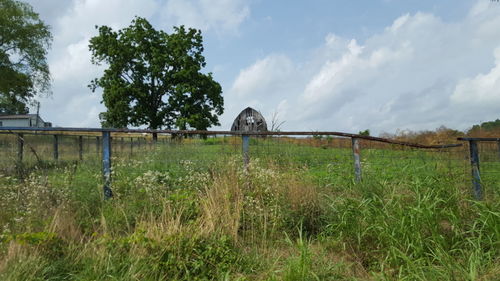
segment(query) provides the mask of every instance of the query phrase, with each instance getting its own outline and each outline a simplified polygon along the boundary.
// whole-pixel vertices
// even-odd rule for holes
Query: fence
[[[483,186],[490,188],[492,192],[498,193],[500,189],[500,184],[497,178],[500,172],[500,138],[459,138],[459,140],[468,142],[470,155],[469,157],[471,165],[472,182],[473,190],[475,198],[479,199],[483,199]],[[480,169],[481,165],[483,169]]]
[[[458,139],[469,143],[470,155],[463,143],[440,145],[422,145],[381,138],[336,132],[260,132],[252,133],[221,131],[132,130],[124,129],[39,128],[2,127],[0,131],[4,136],[0,139],[0,171],[10,172],[19,168],[42,163],[72,161],[93,161],[102,163],[104,198],[113,197],[111,186],[112,158],[124,158],[145,157],[151,153],[162,153],[162,161],[195,161],[209,167],[220,157],[240,157],[244,168],[248,169],[252,159],[270,160],[274,163],[288,167],[300,168],[305,166],[318,175],[318,179],[327,181],[332,173],[341,174],[346,181],[358,182],[383,175],[396,179],[410,167],[416,166],[434,171],[450,177],[463,177],[464,181],[468,178],[466,171],[471,161],[473,174],[473,194],[477,200],[483,197],[483,185],[494,192],[498,192],[500,158],[500,139]],[[483,178],[479,173],[479,154],[483,162]],[[492,146],[493,140],[498,147],[495,151]]]

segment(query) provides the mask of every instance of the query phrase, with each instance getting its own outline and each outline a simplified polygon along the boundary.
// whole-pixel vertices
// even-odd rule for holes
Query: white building
[[[42,118],[39,115],[35,114],[26,114],[22,115],[0,115],[0,127],[52,127],[52,124],[49,122],[44,122]]]

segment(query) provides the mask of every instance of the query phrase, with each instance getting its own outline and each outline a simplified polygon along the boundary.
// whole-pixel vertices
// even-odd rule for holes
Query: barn
[[[244,132],[263,132],[268,131],[266,122],[264,118],[261,113],[250,107],[245,108],[235,119],[231,127],[231,131]]]

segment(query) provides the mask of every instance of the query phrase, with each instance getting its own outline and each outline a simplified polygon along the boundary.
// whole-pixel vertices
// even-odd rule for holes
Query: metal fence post
[[[79,156],[79,160],[82,161],[83,159],[83,136],[79,136],[78,139]]]
[[[355,181],[357,182],[361,182],[362,174],[360,156],[360,150],[359,139],[357,138],[351,138],[352,144],[353,155],[354,161],[354,167]]]
[[[18,133],[17,144],[18,145],[17,158],[18,162],[21,163],[23,159],[24,141],[24,135],[20,133],[19,135]]]
[[[247,170],[250,161],[249,154],[249,148],[250,136],[248,135],[242,135],[242,150],[243,162],[245,170]]]
[[[102,134],[103,141],[102,145],[103,167],[104,187],[103,188],[104,194],[104,198],[107,199],[111,198],[113,196],[111,188],[111,139],[110,132],[108,131],[103,131]]]
[[[479,154],[478,150],[477,141],[473,140],[469,140],[470,156],[471,166],[472,172],[472,176],[473,192],[475,199],[480,200],[482,199],[482,192],[481,181],[479,165],[480,161],[479,160]]]
[[[57,161],[59,157],[59,153],[58,149],[59,145],[59,139],[58,135],[53,135],[53,159]]]

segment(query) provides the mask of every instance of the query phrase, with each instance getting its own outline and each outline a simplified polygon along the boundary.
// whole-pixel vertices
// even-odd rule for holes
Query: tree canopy
[[[42,93],[49,93],[50,85],[50,76],[49,69],[46,58],[47,51],[51,44],[52,38],[49,27],[40,20],[38,14],[34,12],[31,6],[25,3],[14,0],[0,0],[0,114],[20,114],[28,112],[27,103],[34,101],[35,96]]]
[[[481,130],[488,131],[500,130],[500,119],[497,119],[493,121],[482,122],[481,124],[475,125],[469,130],[470,133]]]
[[[371,130],[367,129],[363,131],[359,131],[359,132],[358,134],[362,136],[370,136],[370,131]]]
[[[99,34],[91,39],[89,46],[92,53],[92,62],[98,65],[104,63],[107,67],[102,76],[91,81],[90,87],[94,92],[98,87],[103,89],[103,102],[108,110],[100,114],[102,125],[109,127],[125,127],[129,125],[137,126],[146,125],[151,129],[168,128],[188,129],[192,128],[204,130],[213,125],[219,125],[218,117],[223,111],[222,88],[213,78],[211,73],[201,73],[206,64],[204,56],[201,31],[183,26],[175,27],[171,34],[153,28],[145,18],[136,17],[129,27],[116,31],[107,26],[98,27]]]

